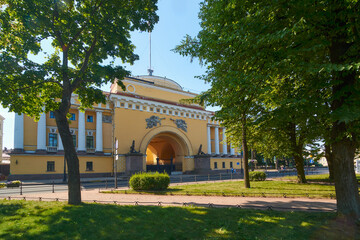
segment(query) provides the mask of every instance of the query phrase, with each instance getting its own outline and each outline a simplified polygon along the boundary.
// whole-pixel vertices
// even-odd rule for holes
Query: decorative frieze
[[[176,126],[186,132],[187,132],[187,124],[184,120],[180,119],[174,119],[170,118],[170,120],[172,120],[176,125]]]
[[[163,120],[166,118],[160,118],[157,116],[151,116],[151,117],[146,119],[147,127],[145,128],[147,128],[157,127],[158,123],[161,127],[161,120]]]

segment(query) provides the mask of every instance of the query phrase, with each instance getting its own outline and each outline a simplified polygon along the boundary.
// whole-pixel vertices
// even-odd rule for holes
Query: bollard
[[[108,185],[107,182],[107,178],[105,181],[105,187],[107,190]]]
[[[52,183],[52,193],[56,192],[54,190],[54,180]]]
[[[22,190],[22,186],[23,184],[21,181],[20,186],[20,195],[24,194],[23,193]]]

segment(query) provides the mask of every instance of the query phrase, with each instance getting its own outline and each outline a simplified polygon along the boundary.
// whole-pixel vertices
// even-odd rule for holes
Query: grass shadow
[[[0,223],[0,239],[7,239],[129,239],[308,239],[319,227],[324,226],[336,216],[332,213],[286,212],[220,208],[170,207],[138,206],[124,206],[93,204],[83,204],[79,206],[71,206],[64,203],[25,202],[21,204],[27,214],[10,222],[11,216],[4,216],[5,222]],[[19,211],[11,211],[17,216]],[[14,200],[12,204],[19,204]]]

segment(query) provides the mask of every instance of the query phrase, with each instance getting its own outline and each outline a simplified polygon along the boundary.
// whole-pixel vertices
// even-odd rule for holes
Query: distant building
[[[72,95],[70,112],[71,116],[70,129],[80,162],[80,172],[83,177],[96,177],[111,176],[115,170],[119,173],[128,174],[141,171],[162,171],[170,169],[179,173],[203,172],[236,169],[242,168],[239,150],[226,141],[225,128],[221,126],[219,122],[211,119],[214,113],[206,110],[202,106],[195,104],[185,104],[179,100],[193,98],[196,94],[183,90],[179,84],[168,78],[153,76],[126,77],[122,82],[126,88],[125,92],[117,83],[112,84],[109,92],[104,93],[107,98],[107,103],[93,105],[93,109],[87,109],[83,112],[79,111],[79,102],[76,95]],[[17,179],[42,178],[61,178],[64,170],[64,149],[52,111],[41,115],[40,120],[36,122],[26,115],[15,115],[14,150],[11,154],[11,176]]]

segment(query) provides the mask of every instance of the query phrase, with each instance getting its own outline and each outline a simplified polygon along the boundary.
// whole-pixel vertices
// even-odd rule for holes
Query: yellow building
[[[198,173],[232,169],[240,169],[241,164],[238,151],[226,142],[225,129],[220,126],[218,122],[211,120],[212,112],[207,111],[201,106],[193,104],[191,105],[179,103],[181,99],[194,98],[196,94],[184,91],[180,85],[174,81],[166,78],[153,76],[126,77],[123,82],[126,87],[125,92],[116,83],[112,84],[109,93],[104,93],[107,97],[107,103],[94,105],[92,109],[88,109],[84,112],[78,111],[79,104],[75,94],[72,99],[70,128],[80,161],[80,172],[83,177],[98,177],[111,176],[115,170],[120,174],[130,174],[140,171],[173,171],[185,173]],[[64,171],[64,165],[63,146],[58,133],[53,113],[50,112],[41,116],[38,122],[26,116],[16,114],[15,122],[14,150],[11,156],[11,178],[23,179],[56,178],[61,178]]]

